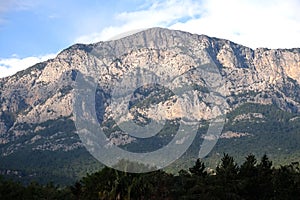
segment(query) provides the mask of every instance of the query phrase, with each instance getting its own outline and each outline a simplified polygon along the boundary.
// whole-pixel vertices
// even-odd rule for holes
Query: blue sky
[[[54,57],[60,51],[75,43],[90,43],[109,39],[124,32],[156,26],[182,30],[190,32],[228,39],[252,48],[262,47],[275,48],[285,48],[300,47],[300,2],[296,0],[218,0],[169,0],[165,1],[155,0],[122,0],[116,1],[84,0],[0,0],[0,77],[7,76],[43,60]]]

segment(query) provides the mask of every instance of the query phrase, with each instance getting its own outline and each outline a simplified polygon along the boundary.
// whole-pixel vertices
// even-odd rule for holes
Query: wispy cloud
[[[299,14],[300,6],[299,1],[292,0],[280,1],[281,0],[251,1],[229,0],[228,1],[206,0],[203,4],[206,13],[200,18],[190,20],[184,23],[178,23],[171,26],[169,28],[180,29],[195,33],[203,33],[212,36],[229,39],[241,44],[255,48],[259,47],[278,48],[285,48],[300,47],[300,12]]]
[[[91,34],[84,35],[77,35],[84,33],[74,31],[70,34],[76,43],[90,43],[119,38],[134,32],[137,30],[153,27],[163,27],[191,32],[194,33],[228,39],[241,44],[254,48],[260,47],[277,48],[285,48],[300,47],[300,2],[297,0],[267,0],[263,1],[257,0],[229,0],[225,1],[219,0],[168,0],[164,1],[160,0],[146,0],[133,11],[120,12],[113,15],[107,26],[99,24],[99,13],[95,12],[82,12],[84,17],[80,17],[76,11],[76,5],[72,13],[76,13],[76,17],[71,16],[68,20],[73,20],[75,25],[80,24],[80,28]],[[55,54],[45,56],[22,58],[12,58],[0,59],[0,77],[11,75],[16,72],[55,55]],[[0,1],[0,22],[4,20],[3,13],[10,9],[32,9],[38,5],[36,0],[12,0],[10,1]],[[54,14],[47,17],[54,19],[60,15]],[[106,9],[113,9],[111,6]],[[61,17],[60,20],[67,20]]]
[[[11,8],[12,4],[12,1],[1,1],[0,4],[0,14],[2,14],[7,11],[7,10]]]
[[[31,8],[39,4],[38,3],[36,0],[8,0],[6,1],[1,1],[0,4],[0,13],[9,11],[10,9],[19,10],[26,10]]]
[[[167,1],[153,1],[151,5],[145,8],[131,12],[123,12],[116,15],[114,19],[118,25],[116,26],[110,26],[103,29],[99,32],[81,36],[76,39],[75,42],[80,43],[90,43],[97,42],[103,40],[108,40],[112,38],[116,35],[133,30],[142,29],[153,27],[167,27],[181,20],[192,19],[196,17],[203,12],[202,8],[200,4],[194,1],[190,0],[185,1],[173,0],[169,0]]]
[[[300,46],[300,3],[296,0],[268,0],[264,1],[254,0],[233,0],[223,1],[219,0],[187,1],[170,0],[168,1],[152,1],[151,5],[145,8],[131,12],[125,12],[117,14],[114,20],[119,25],[107,27],[98,32],[78,37],[75,42],[84,43],[90,43],[108,39],[123,32],[127,32],[131,30],[147,28],[157,26],[182,30],[194,33],[229,39],[238,43],[254,48],[260,47],[277,48],[291,48]]]
[[[49,54],[47,55],[39,56],[35,57],[17,58],[17,57],[2,59],[0,59],[0,78],[12,75],[19,71],[23,70],[37,63],[47,60],[56,56],[56,54]]]
[[[12,4],[12,2],[10,1],[0,1],[0,24],[4,22],[5,22],[5,20],[3,16],[5,12],[6,12],[11,8]]]
[[[0,24],[7,21],[4,16],[5,13],[10,11],[13,10],[26,10],[34,7],[38,5],[39,4],[38,1],[32,0],[4,0],[0,1]]]

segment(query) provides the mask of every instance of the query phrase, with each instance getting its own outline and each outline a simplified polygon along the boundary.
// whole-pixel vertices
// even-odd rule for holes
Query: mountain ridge
[[[113,49],[114,53],[119,51],[112,48],[116,45],[119,49],[124,48],[137,47],[140,43],[145,44],[146,48],[154,48],[157,44],[151,42],[151,37],[159,36],[161,44],[159,48],[167,48],[169,40],[174,43],[179,33],[180,37],[187,38],[191,37],[205,47],[217,65],[220,69],[222,76],[234,81],[238,78],[233,73],[242,75],[245,83],[253,83],[253,87],[260,87],[267,89],[269,85],[275,86],[282,85],[285,80],[291,78],[291,88],[299,87],[300,79],[299,63],[300,57],[293,49],[291,54],[289,50],[273,50],[259,49],[255,50],[233,43],[228,40],[217,40],[204,35],[197,35],[188,33],[181,31],[175,31],[159,28],[153,28],[126,37],[115,41],[101,42],[89,45],[75,44],[59,53],[56,58],[37,64],[30,68],[20,72],[15,75],[1,79],[0,80],[1,91],[7,91],[4,85],[14,85],[6,82],[11,82],[17,84],[15,90],[11,91],[15,93],[18,91],[24,93],[18,96],[27,96],[31,89],[35,90],[37,94],[42,93],[43,96],[50,87],[59,87],[55,83],[58,77],[62,85],[66,87],[71,82],[63,83],[64,75],[69,70],[69,76],[75,76],[77,70],[88,72],[88,67],[92,66],[93,71],[96,71],[94,67],[100,64],[92,60],[92,58],[87,54],[97,47],[103,45],[107,48]],[[16,100],[12,98],[7,104],[14,101],[19,105],[10,106],[10,110],[3,106],[4,101],[3,94],[1,101],[1,110],[14,113],[30,104],[40,103],[34,98],[35,94],[31,94],[32,98],[29,100],[20,99]],[[299,104],[287,95],[287,99],[295,106],[293,112],[299,110]],[[109,69],[113,72],[117,70],[115,66],[105,69],[107,75]],[[61,113],[63,117],[72,113],[70,108],[67,112]],[[31,79],[32,84],[24,88],[24,83],[28,82]],[[237,93],[239,87],[234,87],[230,92]],[[145,37],[148,33],[150,42],[148,45]],[[139,38],[136,46],[131,40]],[[40,83],[38,90],[34,87],[36,83]],[[288,59],[276,59],[276,56],[280,58],[285,56]],[[111,60],[112,63],[101,63],[108,66],[115,61]],[[75,80],[74,78],[64,77],[70,81]],[[46,88],[42,89],[47,83],[51,84]],[[298,100],[300,94],[295,91]],[[285,62],[290,62],[289,65],[283,65]],[[262,60],[258,57],[263,54]],[[168,38],[171,33],[172,39]],[[118,57],[116,54],[112,57]],[[255,65],[261,65],[260,68]],[[8,97],[13,95],[4,95]],[[32,79],[35,75],[36,79]],[[70,99],[66,100],[70,103]],[[249,75],[253,77],[246,77]]]
[[[250,49],[253,51],[267,51],[271,50],[286,51],[297,53],[300,53],[300,48],[278,48],[272,49],[265,47],[251,48],[246,46],[242,44],[239,44],[230,40],[222,38],[212,37],[209,36],[204,34],[195,34],[180,30],[175,30],[158,27],[152,27],[154,28],[150,28],[131,34],[116,40],[125,39],[129,37],[132,37],[137,34],[141,34],[143,32],[153,30],[166,30],[179,32],[184,34],[188,34],[191,36],[193,35],[204,38],[208,38],[212,40],[220,40],[226,43],[229,43],[233,45],[236,45]],[[0,80],[5,80],[9,77],[15,76],[16,74],[21,73],[21,74],[29,69],[46,62],[52,61],[53,60],[62,53],[71,49],[84,49],[88,47],[93,47],[91,46],[102,44],[102,43],[115,41],[115,39],[111,40],[109,40],[92,43],[88,44],[82,43],[76,43],[60,51],[56,57],[47,60],[39,63],[37,63],[31,66],[26,69],[19,71],[12,75],[5,77],[1,77]]]
[[[200,74],[193,69],[202,63],[201,52],[207,53],[218,68],[226,89],[220,88],[229,106],[228,114],[245,104],[272,105],[287,113],[299,114],[300,108],[300,49],[273,49],[259,48],[254,50],[227,40],[160,28],[152,28],[126,37],[121,39],[91,44],[75,44],[63,50],[55,58],[35,65],[14,75],[0,79],[0,139],[1,159],[5,160],[6,165],[0,166],[1,170],[21,167],[12,164],[11,159],[20,154],[26,149],[29,155],[40,152],[71,153],[82,151],[84,148],[77,135],[75,127],[71,125],[66,129],[62,126],[64,119],[71,123],[75,120],[73,115],[74,93],[74,86],[78,72],[93,77],[98,83],[97,97],[100,103],[98,114],[103,123],[111,123],[112,117],[111,108],[109,104],[110,99],[111,84],[120,79],[129,71],[139,67],[155,71],[158,76],[181,76],[182,80],[175,81],[171,86],[175,88],[185,83],[197,83],[193,97],[194,101],[183,100],[179,104],[177,95],[157,95],[153,89],[146,95],[146,88],[139,91],[132,101],[146,100],[139,104],[133,104],[132,112],[127,117],[135,118],[139,122],[144,122],[150,119],[159,120],[163,118],[172,120],[185,116],[192,120],[211,120],[215,115],[215,110],[211,103],[209,91],[206,82],[200,79]],[[112,133],[107,137],[121,147],[137,142],[120,130],[110,129]],[[244,138],[252,137],[253,133],[239,134],[238,130],[226,130],[228,135]],[[146,107],[152,102],[157,103],[157,108]],[[265,115],[251,114],[245,116],[259,116]],[[90,157],[88,162],[95,162]],[[132,85],[131,81],[125,84]]]

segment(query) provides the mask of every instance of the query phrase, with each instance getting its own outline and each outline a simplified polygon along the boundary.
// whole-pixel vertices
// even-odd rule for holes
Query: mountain
[[[210,135],[205,134],[209,128],[209,122],[220,114],[226,114],[224,128],[215,147],[205,158],[214,166],[214,159],[225,151],[243,157],[252,152],[258,154],[268,153],[274,161],[299,161],[300,149],[300,49],[272,49],[260,48],[255,50],[226,40],[174,30],[152,28],[120,39],[92,44],[76,44],[64,50],[55,58],[35,65],[12,76],[0,79],[0,144],[1,154],[0,171],[3,175],[17,178],[23,181],[37,180],[41,182],[53,181],[60,183],[68,183],[85,174],[100,168],[102,164],[92,157],[81,140],[75,121],[74,108],[79,75],[92,78],[95,82],[95,105],[98,122],[103,126],[110,145],[117,145],[121,148],[135,152],[151,152],[169,143],[178,129],[179,118],[202,123],[191,146],[179,161],[175,162],[171,167],[186,165],[186,160],[191,160],[198,156],[199,149],[203,140],[211,141]],[[139,139],[121,130],[122,123],[132,120],[145,127],[151,120],[159,122],[166,118],[166,124],[154,139]],[[118,96],[126,88],[136,86],[136,77],[142,77],[147,85],[142,85],[130,94],[121,94],[131,98],[129,102],[122,100],[123,96]],[[120,105],[126,104],[130,110],[118,123],[114,119],[116,113],[122,112],[119,107],[111,104],[113,99]],[[182,99],[177,91],[187,84],[194,90]],[[220,94],[222,98],[213,98],[212,92]],[[155,80],[152,85],[148,83],[147,79]],[[200,66],[206,66],[205,70],[198,70]],[[148,71],[155,72],[154,76]],[[115,91],[116,84],[119,90]],[[216,83],[218,87],[214,89]]]

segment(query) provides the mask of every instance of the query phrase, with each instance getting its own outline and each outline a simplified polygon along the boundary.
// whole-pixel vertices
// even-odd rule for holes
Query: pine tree
[[[202,177],[208,176],[207,175],[207,173],[206,168],[203,162],[198,158],[195,164],[192,168],[189,168],[190,173],[195,176]]]

